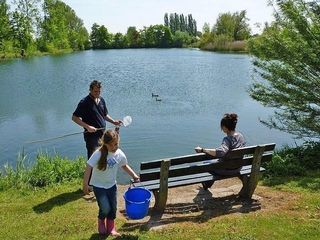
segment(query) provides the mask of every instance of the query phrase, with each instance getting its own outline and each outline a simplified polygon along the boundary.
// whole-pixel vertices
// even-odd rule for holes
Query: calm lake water
[[[219,125],[222,115],[226,112],[236,112],[239,116],[237,129],[245,135],[248,145],[253,144],[275,142],[278,147],[285,145],[293,145],[295,141],[291,135],[267,128],[258,122],[260,117],[265,119],[272,113],[272,109],[265,108],[251,99],[246,91],[252,80],[253,68],[250,57],[246,55],[224,54],[200,51],[195,49],[130,49],[126,50],[112,50],[88,51],[59,56],[48,56],[0,62],[0,167],[7,163],[14,165],[19,151],[24,148],[30,162],[34,161],[35,156],[40,152],[54,153],[71,158],[81,155],[87,155],[82,134],[75,135],[60,139],[36,144],[25,144],[26,142],[57,137],[62,135],[83,131],[80,127],[71,121],[71,116],[80,99],[88,94],[88,86],[91,80],[97,79],[103,82],[102,95],[106,100],[110,115],[114,118],[122,118],[127,115],[132,116],[133,121],[130,126],[121,129],[121,147],[125,152],[132,167],[137,170],[140,162],[174,156],[192,154],[194,147],[198,145],[210,147],[218,146],[223,138]],[[157,101],[151,97],[152,93],[159,94],[162,101]]]

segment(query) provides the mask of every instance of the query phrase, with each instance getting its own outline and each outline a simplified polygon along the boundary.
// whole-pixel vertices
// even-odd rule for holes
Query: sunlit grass
[[[276,154],[281,162],[272,162],[268,167],[270,168],[261,184],[271,187],[263,191],[273,191],[289,192],[295,196],[291,204],[287,207],[283,208],[260,210],[247,213],[237,213],[212,216],[202,213],[203,217],[191,217],[187,215],[171,220],[171,224],[165,225],[160,229],[151,231],[146,224],[134,224],[128,225],[126,219],[122,217],[117,219],[118,230],[123,233],[122,239],[208,239],[237,239],[242,240],[263,239],[320,239],[320,174],[317,163],[318,155],[318,144],[295,149],[285,149]],[[0,239],[99,239],[96,229],[97,209],[97,202],[90,202],[83,199],[81,189],[83,172],[86,160],[82,157],[72,160],[56,156],[49,156],[45,154],[40,154],[33,165],[26,164],[26,157],[21,153],[14,168],[8,165],[3,168],[0,177]],[[283,169],[288,165],[292,171],[296,171],[295,166],[302,167],[303,175],[287,173],[283,175]],[[304,150],[307,154],[301,154]]]

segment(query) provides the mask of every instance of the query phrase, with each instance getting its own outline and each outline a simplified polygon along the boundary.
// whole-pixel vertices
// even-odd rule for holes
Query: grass
[[[170,223],[155,231],[150,231],[145,223],[128,222],[124,217],[118,217],[117,222],[118,228],[123,235],[121,239],[135,240],[140,239],[215,239],[232,240],[271,239],[320,239],[320,171],[318,166],[319,152],[319,143],[312,143],[293,149],[284,149],[276,153],[274,160],[265,168],[269,169],[261,183],[267,186],[263,191],[268,191],[272,194],[289,194],[293,200],[285,206],[248,212],[226,213],[214,215],[205,211],[199,216],[194,217],[187,214],[182,216],[171,216]],[[85,163],[84,158],[79,158],[72,161],[56,156],[39,155],[35,163],[31,166],[25,166],[25,158],[20,156],[15,167],[5,166],[0,176],[0,239],[99,239],[96,229],[97,207],[96,202],[88,202],[82,198],[81,180]],[[291,172],[283,172],[284,166],[290,166]],[[288,201],[288,197],[283,199],[278,197],[278,201]],[[301,169],[298,175],[296,169]],[[316,166],[313,170],[311,166]]]
[[[227,239],[315,239],[319,239],[320,235],[320,190],[301,187],[301,182],[320,182],[320,177],[316,171],[308,177],[298,177],[288,182],[284,181],[279,185],[273,185],[271,191],[279,190],[289,192],[298,196],[294,205],[280,211],[257,211],[249,213],[240,213],[223,215],[202,220],[198,218],[186,218],[157,231],[150,231],[143,225],[128,224],[124,218],[119,218],[117,222],[118,229],[125,235],[120,239]],[[96,222],[97,208],[96,204],[84,200],[80,189],[81,179],[41,188],[36,190],[24,189],[17,190],[12,188],[4,191],[0,191],[0,220],[1,224],[0,239],[100,239],[96,232]]]

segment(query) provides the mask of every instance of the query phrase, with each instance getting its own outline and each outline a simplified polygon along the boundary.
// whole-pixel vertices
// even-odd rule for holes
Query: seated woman
[[[223,158],[227,153],[230,150],[242,147],[246,145],[243,135],[235,130],[238,119],[237,114],[233,113],[226,113],[221,120],[220,125],[222,130],[227,136],[223,138],[221,146],[215,149],[213,148],[208,148],[196,147],[195,150],[198,153],[205,153],[218,158]],[[232,175],[240,171],[240,167],[235,169],[221,169],[213,171],[215,174],[224,175]],[[202,184],[205,191],[213,185],[214,181],[209,181]]]

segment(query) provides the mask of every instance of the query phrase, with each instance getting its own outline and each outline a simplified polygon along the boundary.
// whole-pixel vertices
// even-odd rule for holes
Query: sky
[[[211,28],[214,25],[219,14],[229,12],[233,13],[238,11],[246,10],[249,23],[252,33],[260,33],[262,30],[256,27],[256,23],[260,23],[262,27],[265,22],[271,22],[273,19],[273,8],[267,4],[269,0],[61,0],[73,9],[78,17],[82,19],[86,28],[90,32],[93,24],[104,25],[112,34],[117,32],[126,33],[128,26],[134,26],[138,29],[152,25],[164,23],[164,13],[174,13],[187,15],[191,13],[193,17],[197,22],[198,31],[202,31],[203,24],[208,22]]]

